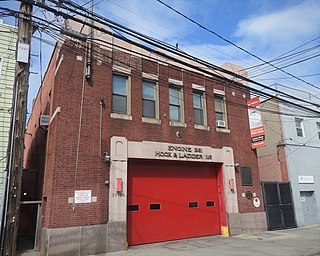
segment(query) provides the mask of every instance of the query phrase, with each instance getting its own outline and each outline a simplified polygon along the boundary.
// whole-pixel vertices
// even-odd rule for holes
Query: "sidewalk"
[[[196,255],[203,256],[222,255],[233,256],[255,256],[259,255],[286,256],[320,256],[320,224],[307,227],[275,231],[269,231],[260,233],[244,234],[232,237],[227,237],[215,236],[187,239],[175,241],[130,247],[128,251],[110,253],[106,254],[100,254],[95,256],[192,256]]]

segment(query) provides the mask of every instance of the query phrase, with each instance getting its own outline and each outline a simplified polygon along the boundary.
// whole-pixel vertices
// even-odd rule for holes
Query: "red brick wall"
[[[83,71],[85,58],[83,48],[78,48],[76,52],[65,44],[59,52],[60,58],[63,54],[63,60],[56,76],[45,80],[44,86],[52,87],[51,104],[51,113],[60,105],[61,111],[50,125],[48,132],[45,180],[43,196],[47,200],[44,204],[44,214],[45,218],[43,223],[45,227],[60,227],[106,223],[108,219],[108,190],[104,183],[109,177],[109,165],[99,158],[99,106],[100,96],[105,99],[102,121],[102,152],[110,152],[110,137],[115,136],[122,136],[131,141],[153,141],[199,145],[220,148],[227,145],[234,149],[235,161],[244,166],[251,166],[254,185],[250,187],[242,187],[239,173],[236,174],[240,212],[250,212],[263,210],[254,208],[252,202],[241,197],[241,193],[249,190],[256,193],[258,197],[262,200],[256,152],[251,149],[247,109],[244,107],[249,96],[248,90],[242,91],[226,86],[228,122],[230,133],[216,132],[213,96],[213,88],[223,90],[225,83],[169,65],[164,65],[117,51],[110,52],[105,49],[95,49],[96,53],[101,62],[100,66],[94,59],[92,82],[83,81]],[[110,118],[111,104],[112,65],[117,64],[126,67],[131,67],[131,99],[132,121]],[[142,111],[142,72],[159,75],[159,83],[160,115],[161,125],[157,124],[143,123],[141,115]],[[169,111],[168,78],[183,80],[185,121],[188,127],[173,127],[169,125]],[[207,116],[210,131],[194,129],[192,95],[192,83],[206,86]],[[68,205],[67,197],[73,197],[74,189],[92,189],[92,196],[97,196],[97,203]],[[82,94],[82,88],[84,88],[81,127],[79,136],[80,117]],[[52,61],[47,74],[53,74],[56,63]],[[181,139],[176,136],[176,131],[181,131]],[[77,60],[76,55],[82,55],[82,61]],[[34,112],[32,118],[36,120],[38,112]],[[27,152],[31,146],[26,143]],[[78,161],[77,160],[77,149],[79,144]]]

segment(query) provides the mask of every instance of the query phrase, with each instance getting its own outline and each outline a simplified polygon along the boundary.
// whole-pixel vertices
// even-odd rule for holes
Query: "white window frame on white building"
[[[0,56],[0,79],[1,79],[2,65],[3,58]]]
[[[318,139],[320,140],[320,122],[316,122],[317,131],[318,135]]]
[[[227,117],[227,110],[226,105],[225,92],[220,90],[214,89],[214,100],[215,110],[216,126],[217,130],[221,131],[224,130],[228,130]],[[218,103],[217,99],[221,100],[221,105],[219,109],[218,108]]]
[[[145,73],[143,73],[142,76],[142,120],[143,122],[160,124],[161,122],[159,118],[159,92],[158,77],[154,75]],[[145,107],[148,105],[153,105],[154,111],[153,115],[149,115],[149,114],[145,112]],[[149,89],[149,92],[146,91]],[[151,92],[152,89],[152,94]]]
[[[183,82],[178,80],[170,79],[169,80],[169,115],[170,125],[173,126],[177,126],[186,127],[184,116],[184,108],[183,87]],[[178,118],[174,119],[173,117],[172,119],[172,110],[173,108],[178,109]],[[173,89],[175,92],[179,92],[176,94],[179,96],[172,95]]]
[[[117,118],[129,120],[132,120],[131,111],[131,79],[130,75],[131,73],[130,69],[126,69],[121,67],[113,67],[112,82],[112,90],[111,115],[109,115],[113,118]],[[114,105],[114,99],[116,97],[121,97],[126,98],[125,102],[126,104],[125,111],[119,111],[115,110]],[[124,79],[125,81],[125,93],[115,91],[115,83],[115,77],[119,77]]]
[[[305,133],[304,128],[303,119],[301,118],[297,118],[296,116],[295,121],[296,133],[298,137],[305,137]]]

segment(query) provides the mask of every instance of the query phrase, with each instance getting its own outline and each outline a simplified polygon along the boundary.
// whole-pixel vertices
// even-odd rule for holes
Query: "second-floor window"
[[[205,125],[204,114],[204,94],[203,92],[193,91],[193,100],[194,118],[194,123],[200,125]]]
[[[317,130],[319,140],[320,138],[320,122],[316,122]]]
[[[142,87],[142,116],[144,117],[153,118],[157,118],[157,90],[156,83],[151,81],[143,80]]]
[[[296,132],[298,137],[302,137],[306,136],[304,134],[303,119],[299,118],[295,118]]]
[[[216,122],[216,126],[222,128],[226,128],[226,111],[225,100],[224,96],[220,95],[215,95],[214,98],[215,108]]]
[[[114,113],[125,114],[129,114],[128,111],[129,111],[128,104],[129,87],[128,82],[128,77],[123,75],[113,74],[112,89],[112,112]]]
[[[170,120],[172,121],[183,122],[183,105],[182,92],[181,88],[174,86],[170,86],[169,89],[169,104]]]

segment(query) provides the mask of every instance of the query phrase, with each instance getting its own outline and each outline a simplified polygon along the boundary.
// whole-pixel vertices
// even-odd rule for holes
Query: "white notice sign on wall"
[[[74,198],[74,202],[77,203],[91,203],[91,190],[76,190],[75,193]]]
[[[19,62],[28,63],[29,59],[29,44],[18,43],[17,60]]]

